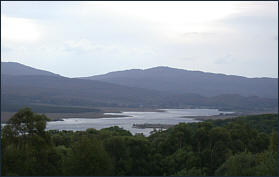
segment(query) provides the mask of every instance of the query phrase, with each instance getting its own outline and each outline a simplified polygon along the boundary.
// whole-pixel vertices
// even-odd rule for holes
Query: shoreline
[[[109,115],[98,113],[97,114],[93,112],[86,112],[82,113],[45,113],[45,115],[49,118],[51,122],[56,121],[64,121],[60,119],[78,118],[94,119],[103,118],[107,118],[124,117],[130,117],[132,116],[120,115]],[[1,123],[5,123],[8,121],[10,117],[14,115],[16,113],[6,112],[1,112]],[[41,114],[40,112],[39,114]]]
[[[98,112],[98,113],[94,112],[74,113],[45,113],[46,116],[52,120],[50,121],[61,121],[61,119],[68,118],[86,118],[90,119],[105,118],[126,117],[131,117],[127,115],[116,115],[112,113],[133,112],[164,112],[164,110],[149,108],[128,108],[108,107],[97,107],[97,109],[101,109],[102,112]],[[243,111],[243,112],[228,114],[221,115],[205,116],[183,116],[180,118],[190,118],[202,121],[210,119],[214,120],[231,118],[243,116],[257,115],[264,114],[278,114],[278,111]],[[1,123],[5,123],[17,112],[1,112]],[[41,114],[43,113],[38,113]],[[108,113],[110,114],[105,114]]]
[[[278,112],[274,111],[249,111],[245,112],[238,113],[226,114],[220,115],[204,116],[183,116],[180,118],[193,118],[197,120],[203,121],[206,120],[210,120],[210,119],[212,120],[225,119],[238,117],[245,116],[257,115],[268,114],[278,114]]]
[[[175,124],[151,124],[145,123],[143,124],[133,124],[132,128],[144,129],[149,128],[153,128],[157,129],[155,128],[162,129],[167,129],[175,126]]]
[[[113,115],[113,113],[132,112],[164,112],[164,110],[155,109],[151,108],[129,108],[109,107],[96,107],[96,109],[100,109],[102,111],[100,112],[93,112],[73,113],[45,113],[46,116],[52,120],[50,121],[62,121],[59,119],[70,118],[86,118],[90,119],[105,118],[125,117],[129,117],[131,116],[121,115]],[[1,112],[1,123],[5,123],[17,112]],[[44,114],[42,113],[37,113],[40,114]],[[111,114],[106,114],[106,113],[110,113]]]

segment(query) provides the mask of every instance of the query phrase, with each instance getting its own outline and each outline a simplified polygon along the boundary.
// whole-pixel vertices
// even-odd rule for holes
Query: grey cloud
[[[119,48],[121,47],[118,46],[110,46],[112,47],[108,47],[106,50],[106,52],[114,54],[118,52],[119,52]]]
[[[1,44],[1,52],[15,52],[13,51],[20,52],[26,52],[27,50],[27,48],[25,47],[19,46],[21,47],[15,47],[11,45],[9,45]]]
[[[44,46],[39,47],[39,51],[47,51],[49,48],[47,46],[43,45]]]
[[[14,51],[14,47],[13,47],[9,45],[1,44],[1,52],[7,52]]]
[[[201,35],[212,35],[215,33],[211,33],[199,32],[187,32],[182,34],[184,35],[182,36],[188,36]]]
[[[20,47],[16,48],[17,51],[22,52],[26,52],[27,50],[27,48],[25,47]]]
[[[19,1],[15,2],[9,1],[11,2],[5,1],[7,2],[1,2],[1,14],[5,14],[11,17],[25,18],[30,19],[47,19],[47,20],[60,18],[63,14],[62,10],[67,9],[73,9],[73,7],[77,7],[80,2],[66,2],[66,3],[62,1],[61,2],[57,1],[55,2],[39,1]]]
[[[179,60],[186,61],[190,61],[195,59],[195,57],[183,56],[185,57],[183,57]]]
[[[63,47],[60,48],[60,51],[65,52],[69,52],[74,54],[79,55],[90,52],[95,51],[102,51],[103,47],[99,45],[92,46],[88,40],[84,39],[80,40],[81,41],[76,42],[72,40],[67,41],[65,42],[64,43]]]
[[[255,34],[254,39],[258,39],[260,36],[261,35],[256,35]]]
[[[215,61],[216,64],[226,64],[231,63],[234,59],[232,54],[229,54],[225,55],[226,56],[220,58]]]
[[[102,73],[106,71],[129,68],[150,67],[150,66],[163,65],[192,68],[192,70],[217,71],[221,68],[227,73],[245,73],[258,75],[260,70],[267,72],[271,70],[278,71],[277,64],[278,66],[278,46],[274,44],[278,41],[278,9],[275,16],[266,15],[263,11],[254,10],[252,14],[249,5],[244,6],[250,12],[241,12],[229,15],[221,19],[208,22],[200,25],[210,27],[204,31],[182,31],[187,24],[181,21],[182,28],[177,30],[170,31],[169,35],[163,34],[169,30],[161,30],[169,28],[168,23],[154,22],[128,15],[119,14],[104,8],[93,5],[87,8],[79,2],[55,2],[51,3],[39,2],[1,2],[2,8],[2,14],[11,17],[25,18],[34,20],[40,24],[42,34],[42,39],[33,43],[24,44],[25,48],[18,48],[23,44],[9,42],[4,44],[11,44],[12,46],[1,45],[3,55],[3,59],[20,59],[23,61],[30,62],[30,58],[37,58],[40,60],[46,60],[50,68],[55,67],[68,72],[68,76],[74,77],[73,69],[53,64],[58,62],[63,63],[67,62],[76,68],[76,58],[82,58],[84,62],[80,62],[84,69],[76,72],[86,72],[93,76],[95,69]],[[248,58],[259,57],[263,62],[246,70],[241,67]],[[98,62],[98,66],[95,66],[97,62],[85,62],[93,60]],[[153,46],[158,48],[153,50]],[[94,72],[91,67],[95,67]],[[244,5],[240,5],[242,9]],[[156,8],[154,13],[157,13]],[[44,47],[45,44],[48,48]]]
[[[271,37],[267,37],[270,39],[276,41],[278,41],[278,35],[275,35]],[[261,35],[256,35],[255,34],[254,39],[257,39],[263,36]]]
[[[235,29],[241,33],[248,32],[251,34],[256,35],[261,35],[267,33],[273,33],[278,31],[278,22],[277,24],[278,18],[279,17],[275,16],[270,17],[266,16],[252,16],[248,14],[240,14],[238,15],[232,16],[218,20],[215,21],[215,25],[235,30]]]

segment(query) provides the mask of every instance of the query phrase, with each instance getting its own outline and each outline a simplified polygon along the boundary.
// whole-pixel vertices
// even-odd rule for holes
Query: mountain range
[[[14,62],[1,62],[1,74],[10,75],[20,76],[21,75],[41,75],[56,76],[60,76],[57,74],[55,74],[51,72],[37,69]]]
[[[40,104],[83,106],[132,106],[136,107],[141,105],[162,108],[174,108],[187,106],[204,107],[253,109],[258,108],[278,108],[278,78],[247,78],[239,76],[230,76],[222,74],[206,73],[198,71],[191,71],[166,67],[159,67],[143,70],[137,69],[113,72],[104,75],[100,75],[83,78],[71,78],[63,77],[57,74],[32,68],[18,63],[8,62],[1,62],[1,107],[9,105]]]
[[[238,76],[219,74],[207,73],[199,71],[191,71],[185,70],[166,67],[157,67],[144,70],[137,69],[122,71],[112,72],[104,75],[100,75],[83,78],[86,79],[97,80],[112,83],[135,87],[137,87],[155,90],[164,91],[176,94],[189,93],[194,93],[209,97],[218,95],[223,94],[238,94],[242,96],[254,96],[276,98],[278,97],[278,78],[249,78]]]

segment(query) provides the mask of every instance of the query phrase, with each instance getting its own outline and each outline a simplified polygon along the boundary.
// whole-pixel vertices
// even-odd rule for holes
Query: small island
[[[168,124],[151,124],[145,123],[143,124],[133,124],[132,128],[137,128],[141,129],[150,128],[154,128],[167,129],[171,127],[173,127],[176,125]]]

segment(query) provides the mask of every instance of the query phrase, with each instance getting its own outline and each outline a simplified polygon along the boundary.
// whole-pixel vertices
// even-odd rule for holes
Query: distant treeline
[[[31,108],[34,112],[41,113],[75,113],[92,112],[101,112],[101,110],[99,109],[82,107],[66,106],[45,105],[28,104],[27,105],[27,106]],[[17,112],[20,108],[24,107],[23,106],[23,104],[1,104],[1,111],[12,112]],[[26,104],[24,105],[25,107],[26,105]]]
[[[4,105],[5,105],[4,109],[5,108],[9,109],[9,107],[16,105],[16,106],[20,104],[21,105],[21,109],[24,105],[28,105],[30,108],[30,105],[39,104],[46,104],[56,106],[83,106],[102,107],[114,107],[119,106],[115,103],[110,103],[96,102],[88,99],[68,98],[56,98],[48,96],[39,95],[33,96],[22,96],[10,94],[1,94],[1,108],[3,104]]]
[[[128,131],[116,126],[98,130],[90,128],[85,131],[64,131],[53,130],[45,131],[45,126],[48,118],[43,115],[34,114],[30,109],[26,108],[21,110],[13,116],[2,130],[1,139],[1,171],[2,175],[16,175],[39,176],[45,175],[52,176],[99,176],[103,175],[112,176],[169,176],[173,175],[178,176],[221,176],[225,175],[230,176],[278,176],[278,131],[277,133],[278,118],[278,114],[269,114],[265,115],[241,117],[223,120],[211,121],[213,120],[196,123],[181,123],[164,131],[154,129],[150,136],[146,137],[142,134],[137,134],[133,135]]]
[[[238,121],[242,121],[249,125],[251,128],[255,129],[259,132],[267,133],[268,134],[272,133],[272,131],[278,131],[278,114],[265,114],[261,115],[243,116],[241,117],[231,118],[220,120],[222,119],[216,120],[205,120],[213,123],[214,127],[222,127],[227,126],[232,123],[236,123]],[[194,125],[198,125],[196,124],[191,124]]]
[[[278,98],[269,98],[247,97],[243,97],[239,95],[235,95],[231,94],[221,95],[214,97],[204,97],[200,95],[194,94],[185,94],[168,96],[168,98],[164,98],[168,95],[163,95],[157,98],[150,97],[148,101],[140,101],[135,99],[128,103],[121,102],[122,96],[112,101],[107,101],[112,99],[110,98],[98,101],[93,99],[85,98],[78,98],[73,96],[63,97],[57,97],[49,95],[39,94],[32,96],[22,96],[10,93],[8,94],[1,94],[1,109],[3,104],[5,109],[10,109],[9,106],[12,107],[19,104],[22,106],[27,105],[46,104],[56,106],[76,106],[99,107],[128,107],[132,108],[141,107],[151,107],[157,109],[173,109],[189,107],[192,108],[206,108],[219,109],[224,111],[237,110],[271,110],[278,109]],[[141,98],[142,94],[137,96],[133,95],[137,98]],[[55,91],[52,95],[56,95]]]

